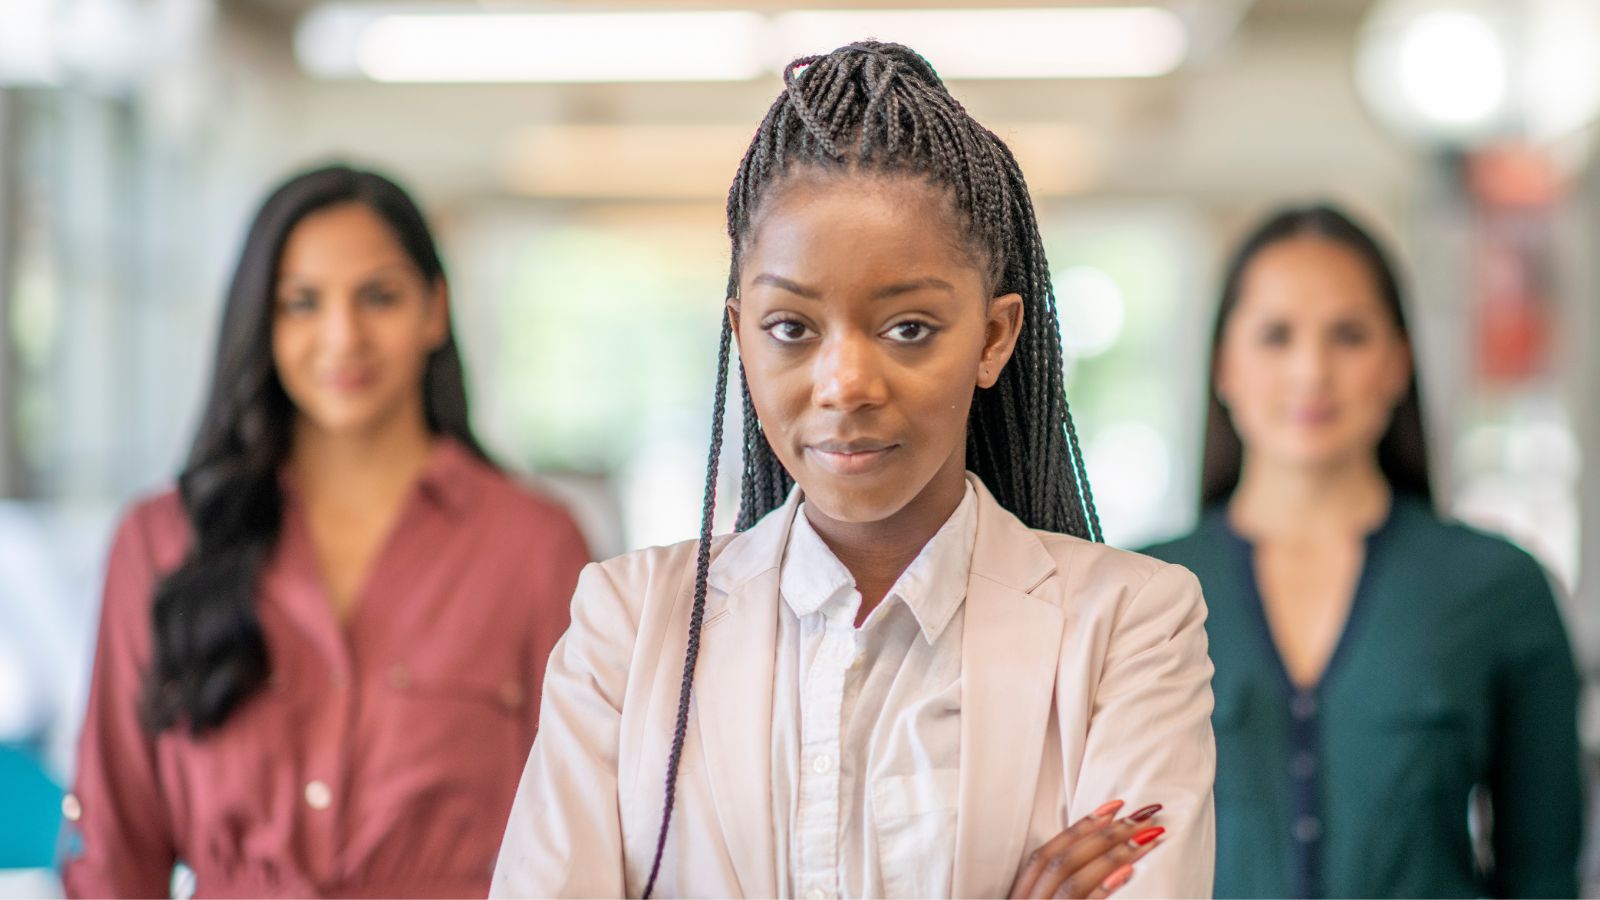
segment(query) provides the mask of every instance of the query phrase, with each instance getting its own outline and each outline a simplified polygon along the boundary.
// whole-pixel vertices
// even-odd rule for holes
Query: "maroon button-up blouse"
[[[524,489],[449,439],[441,440],[374,563],[347,622],[341,625],[326,594],[300,506],[288,484],[281,535],[262,575],[258,609],[274,671],[268,686],[244,703],[218,731],[196,739],[177,729],[152,737],[140,727],[137,709],[143,675],[151,655],[152,584],[181,561],[188,542],[188,521],[174,492],[137,505],[119,527],[111,553],[75,790],[64,805],[69,820],[63,878],[70,896],[165,896],[175,860],[194,869],[198,894],[214,896],[484,896],[521,770],[534,736],[546,656],[568,624],[568,602],[588,553],[574,522],[561,507]]]

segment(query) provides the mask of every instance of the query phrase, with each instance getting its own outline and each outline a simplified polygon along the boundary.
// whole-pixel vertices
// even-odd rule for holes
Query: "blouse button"
[[[1307,815],[1297,818],[1293,827],[1293,834],[1296,841],[1303,844],[1311,843],[1317,840],[1321,835],[1322,828],[1320,820],[1316,817]]]
[[[833,761],[831,757],[827,754],[818,754],[813,758],[812,765],[813,771],[820,775],[826,774],[831,770]]]
[[[395,664],[389,669],[388,676],[389,685],[396,690],[405,690],[411,685],[411,675],[408,668],[402,664]]]
[[[1295,754],[1291,763],[1291,772],[1294,777],[1301,780],[1309,779],[1314,774],[1316,766],[1315,755],[1309,751],[1300,751]]]
[[[514,710],[520,708],[526,700],[525,692],[519,684],[513,681],[506,681],[501,684],[499,691],[499,696],[502,703],[506,708]]]
[[[309,806],[316,810],[326,810],[331,805],[332,799],[331,791],[325,782],[318,780],[313,780],[306,785],[305,792],[305,799]]]
[[[73,793],[68,793],[63,796],[61,804],[61,811],[65,819],[72,822],[76,822],[80,820],[82,815],[82,808],[79,800]]]

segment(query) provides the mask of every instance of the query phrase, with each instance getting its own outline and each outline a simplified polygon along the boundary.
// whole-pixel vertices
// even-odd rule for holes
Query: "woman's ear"
[[[725,302],[725,313],[728,317],[729,323],[736,347],[740,345],[740,304],[740,300],[737,296],[728,298]]]
[[[998,380],[1001,372],[1013,354],[1023,324],[1024,308],[1022,297],[1015,292],[992,298],[987,307],[984,344],[980,358],[977,385],[981,388],[991,388]]]

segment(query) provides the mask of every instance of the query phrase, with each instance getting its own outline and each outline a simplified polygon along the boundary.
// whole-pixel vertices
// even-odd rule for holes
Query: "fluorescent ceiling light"
[[[743,12],[621,13],[590,14],[481,12],[477,13],[410,12],[381,15],[355,25],[359,12],[348,12],[329,22],[342,29],[343,51],[332,41],[310,36],[296,40],[301,47],[315,47],[323,71],[353,68],[363,76],[386,82],[612,82],[749,80],[768,70],[760,51],[768,24],[762,16]]]
[[[751,12],[635,12],[579,13],[517,12],[500,7],[476,12],[434,7],[333,3],[318,7],[301,22],[296,34],[296,51],[302,65],[315,76],[401,82],[609,82],[749,80],[779,71],[790,59],[871,37],[908,44],[929,58],[945,78],[1005,78],[1148,77],[1169,73],[1183,61],[1189,37],[1178,16],[1160,7],[960,10],[808,11],[767,15]]]
[[[1056,9],[825,11],[788,12],[775,17],[785,59],[827,51],[859,39],[874,38],[909,45],[933,63],[942,77],[957,79],[996,79],[1150,77],[1171,73],[1182,61],[1188,47],[1184,23],[1170,11],[1156,7],[1078,8]]]

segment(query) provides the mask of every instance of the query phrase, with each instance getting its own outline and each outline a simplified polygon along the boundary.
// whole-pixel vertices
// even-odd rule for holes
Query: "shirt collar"
[[[884,597],[883,603],[902,602],[911,610],[927,643],[935,642],[965,599],[977,526],[977,497],[969,476],[962,499],[957,508],[913,560]],[[854,579],[809,523],[802,505],[793,522],[780,577],[781,595],[798,618],[820,611],[831,602],[841,603],[855,592]]]
[[[853,577],[827,546],[809,522],[803,501],[795,516],[784,557],[780,578],[780,593],[797,617],[804,617],[817,612],[830,602],[848,595],[855,587]]]
[[[460,515],[465,513],[478,493],[487,464],[453,436],[443,435],[436,439],[432,454],[418,479],[418,489],[450,514]]]

